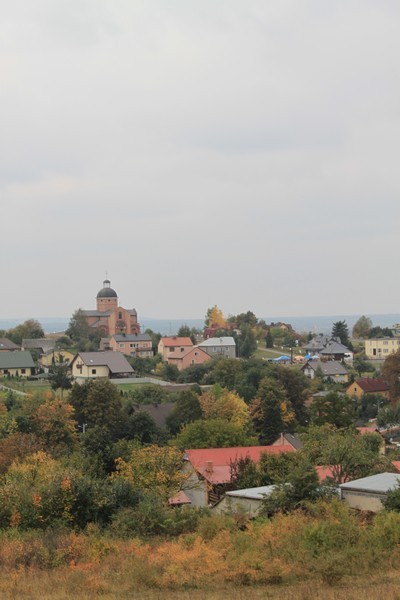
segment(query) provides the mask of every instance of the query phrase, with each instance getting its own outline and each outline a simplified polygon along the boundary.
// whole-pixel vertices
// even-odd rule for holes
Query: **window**
[[[96,373],[96,369],[92,369],[91,372],[94,376]]]
[[[122,348],[124,348],[125,347],[125,343],[119,343],[119,347]]]
[[[21,368],[21,374],[25,374],[26,373],[26,369],[25,368]]]

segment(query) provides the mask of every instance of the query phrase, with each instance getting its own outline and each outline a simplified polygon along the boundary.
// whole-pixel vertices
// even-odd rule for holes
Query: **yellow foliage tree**
[[[223,419],[228,421],[235,425],[244,426],[249,422],[250,413],[249,408],[243,399],[235,393],[215,385],[213,389],[202,394],[199,399],[200,405],[205,419]]]
[[[116,473],[112,476],[125,478],[132,482],[136,488],[153,492],[159,495],[166,500],[173,494],[180,490],[187,477],[182,471],[182,453],[175,447],[161,447],[154,445],[146,447],[138,447],[133,449],[128,462],[119,457],[116,462]]]
[[[221,310],[216,305],[210,309],[207,315],[208,319],[208,322],[209,326],[217,326],[220,328],[225,328],[227,327],[227,323],[223,316],[223,314]]]

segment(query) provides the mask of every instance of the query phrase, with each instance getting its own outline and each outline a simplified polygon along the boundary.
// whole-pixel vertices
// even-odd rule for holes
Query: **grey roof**
[[[400,474],[386,472],[345,483],[344,483],[339,486],[342,490],[349,490],[371,492],[382,493],[386,493],[400,484]]]
[[[325,348],[319,353],[323,355],[327,354],[331,355],[332,354],[345,354],[350,352],[350,351],[347,347],[340,343],[334,340],[330,340],[328,344],[325,347]]]
[[[20,347],[10,340],[6,338],[0,338],[0,350],[18,350]]]
[[[268,486],[263,486],[232,491],[226,492],[227,497],[228,496],[261,500],[266,496],[270,495],[275,489],[277,485],[266,485]]]
[[[113,311],[110,310],[108,311],[88,310],[82,310],[82,313],[87,317],[107,317],[111,315]]]
[[[323,334],[319,334],[313,338],[308,342],[305,344],[303,344],[303,348],[307,350],[313,351],[320,350],[324,348],[331,338],[331,336]]]
[[[329,361],[311,360],[306,363],[302,369],[311,368],[315,371],[320,368],[325,376],[338,375],[345,375],[348,373],[344,366],[340,362],[336,361]]]
[[[234,338],[230,336],[226,336],[224,337],[217,337],[209,338],[198,344],[198,347],[202,347],[223,346],[236,346],[236,344]]]
[[[172,411],[175,405],[175,402],[164,402],[166,403],[152,404],[142,404],[133,406],[135,412],[143,411],[151,415],[155,422],[158,427],[163,428],[165,427],[167,418]]]
[[[298,435],[296,434],[285,433],[284,436],[288,443],[289,443],[297,450],[302,448],[302,443]]]
[[[98,352],[81,352],[77,354],[73,360],[73,364],[79,356],[86,366],[107,366],[112,374],[124,373],[133,373],[134,371],[132,367],[121,352],[113,351],[100,351]]]
[[[152,339],[150,335],[148,334],[125,334],[127,335],[120,334],[116,334],[112,336],[110,336],[114,338],[116,342],[121,342],[125,341],[129,342],[140,341],[151,341]]]
[[[34,368],[35,364],[31,355],[29,351],[5,351],[0,353],[0,369],[25,368]]]
[[[55,349],[56,345],[56,340],[49,338],[34,338],[30,339],[23,339],[21,345],[23,349],[30,349],[43,350],[43,352],[50,350]]]

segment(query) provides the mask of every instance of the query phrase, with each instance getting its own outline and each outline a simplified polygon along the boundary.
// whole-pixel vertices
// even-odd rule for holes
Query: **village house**
[[[158,352],[162,357],[163,361],[167,361],[168,357],[171,353],[183,353],[189,349],[193,348],[193,343],[190,337],[183,337],[174,336],[170,337],[162,337],[159,342],[158,347]]]
[[[175,365],[180,371],[189,367],[189,366],[202,364],[210,360],[211,360],[211,356],[198,346],[193,346],[192,348],[188,348],[185,350],[177,349],[169,353],[166,360],[168,364]]]
[[[346,390],[346,395],[360,399],[365,395],[372,394],[379,394],[387,398],[389,397],[389,386],[387,382],[383,379],[379,378],[357,378],[354,382],[350,384]]]
[[[6,338],[0,338],[0,352],[9,351],[13,351],[20,350],[20,346],[19,346],[10,340]]]
[[[98,352],[79,352],[74,358],[71,364],[72,376],[78,381],[101,378],[133,377],[134,371],[132,367],[128,362],[124,355],[119,352],[110,351]]]
[[[365,354],[368,359],[385,359],[388,355],[396,353],[400,348],[400,338],[380,338],[378,339],[371,339],[365,340]]]
[[[305,375],[311,379],[314,379],[320,372],[324,380],[331,380],[338,383],[348,383],[348,373],[345,367],[340,362],[331,360],[332,361],[323,361],[316,359],[314,360],[309,360],[301,369]]]
[[[106,336],[111,336],[119,333],[132,334],[140,334],[140,326],[137,319],[137,313],[135,309],[126,309],[120,306],[117,293],[110,286],[110,282],[107,278],[103,283],[103,287],[98,293],[96,299],[96,310],[82,310],[83,314],[90,328],[101,330]]]
[[[133,357],[150,358],[153,356],[152,341],[150,334],[142,334],[138,333],[136,334],[115,334],[107,338],[102,338],[100,344],[100,350],[109,350],[121,352],[122,354]]]
[[[70,364],[75,356],[75,353],[65,349],[51,349],[42,353],[39,357],[38,365],[42,367],[45,372],[48,372],[51,367],[55,365],[65,364]]]
[[[234,338],[230,336],[225,336],[223,337],[215,337],[209,338],[200,343],[197,347],[203,350],[212,357],[236,358],[236,344]]]
[[[17,351],[4,351],[0,352],[0,376],[11,377],[21,377],[26,378],[35,374],[36,368],[32,356],[29,351]]]
[[[263,453],[272,454],[280,454],[284,452],[293,452],[294,450],[291,446],[260,446],[202,449],[185,450],[183,471],[188,476],[183,489],[193,506],[213,506],[228,491],[232,489],[231,483],[232,467],[237,460],[248,458],[257,463]]]

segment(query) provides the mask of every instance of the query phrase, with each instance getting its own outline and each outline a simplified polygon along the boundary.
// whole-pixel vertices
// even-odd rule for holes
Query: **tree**
[[[202,418],[203,415],[199,400],[199,395],[190,390],[181,391],[178,396],[173,409],[166,419],[166,425],[169,431],[173,435],[177,435],[184,425]]]
[[[144,410],[138,410],[129,416],[124,423],[123,430],[123,434],[126,439],[138,441],[141,444],[147,444],[156,442],[159,432],[153,417],[149,413]]]
[[[327,394],[315,397],[310,410],[312,423],[315,425],[322,425],[326,423],[333,425],[336,427],[349,427],[353,422],[355,415],[355,406],[353,401],[346,395],[342,393],[332,391]]]
[[[215,305],[208,309],[206,315],[205,319],[205,323],[206,327],[214,327],[218,326],[220,328],[227,328],[227,323],[223,316],[222,311]]]
[[[189,326],[185,324],[180,327],[177,333],[178,338],[179,337],[189,337],[194,345],[195,343],[196,345],[196,335],[199,331],[195,328],[189,328]]]
[[[269,515],[279,512],[287,512],[297,509],[302,506],[307,502],[314,501],[321,497],[323,493],[319,482],[317,473],[313,465],[304,454],[298,453],[290,464],[284,482],[277,484],[275,490],[263,500],[262,513]]]
[[[359,338],[363,339],[367,338],[371,329],[373,325],[372,320],[365,316],[361,316],[358,320],[353,327],[352,334],[352,338]]]
[[[182,454],[176,447],[161,447],[153,445],[144,448],[138,447],[132,450],[129,460],[125,461],[121,459],[117,460],[117,469],[114,478],[121,478],[129,480],[136,489],[145,490],[156,494],[166,501],[173,494],[180,490],[188,476],[182,472]]]
[[[205,419],[222,419],[241,427],[247,426],[249,422],[249,408],[242,398],[233,392],[223,388],[216,383],[211,391],[205,392],[200,396],[199,401],[203,415]]]
[[[238,353],[239,357],[244,358],[249,358],[257,349],[257,343],[256,338],[250,326],[248,325],[243,325],[241,329],[241,334],[239,337],[239,342]]]
[[[251,436],[242,429],[244,428],[223,419],[211,419],[209,420],[198,420],[184,426],[182,430],[171,442],[182,450],[190,448],[210,448],[229,447],[257,445],[257,439]]]
[[[34,319],[29,319],[14,328],[7,331],[5,336],[16,344],[20,345],[23,339],[31,339],[44,338],[45,334],[42,327],[38,321]]]
[[[74,419],[74,410],[72,406],[57,398],[49,398],[42,404],[37,409],[33,416],[33,421],[35,425],[36,435],[43,443],[45,450],[55,457],[71,451],[77,446],[78,439],[76,429],[77,422]]]
[[[98,426],[107,429],[111,435],[115,434],[122,421],[122,409],[121,398],[116,386],[107,379],[98,379],[81,385],[75,384],[71,390],[69,397],[69,401],[75,409],[77,419],[79,423],[88,427]]]
[[[69,325],[65,333],[69,337],[75,342],[77,342],[82,339],[88,339],[90,330],[85,314],[84,309],[78,308],[73,314],[70,320]]]
[[[382,369],[382,377],[388,382],[389,388],[389,395],[392,402],[397,402],[400,398],[400,348],[396,353],[389,355],[385,360]]]
[[[292,421],[294,417],[285,390],[280,384],[270,377],[264,377],[260,383],[256,398],[250,403],[250,414],[254,428],[257,433],[262,444],[270,444],[276,440],[280,433],[286,429],[286,425]]]
[[[355,479],[381,472],[395,470],[390,460],[380,454],[382,439],[378,433],[360,435],[359,431],[348,429],[336,429],[330,425],[321,427],[310,427],[307,433],[303,437],[303,449],[312,463],[322,465],[330,465],[333,483],[340,484]]]
[[[267,349],[270,349],[274,347],[274,341],[270,331],[269,329],[268,332],[265,338],[265,345]]]
[[[61,389],[61,399],[63,399],[63,391],[72,388],[71,377],[69,371],[69,366],[65,364],[60,363],[51,367],[49,375],[49,381],[53,390]]]
[[[383,328],[379,326],[375,326],[370,329],[368,336],[369,339],[383,338],[386,337],[393,338],[393,332],[391,328],[385,327]]]
[[[271,365],[270,367],[272,376],[282,385],[285,391],[291,407],[294,411],[296,420],[301,424],[306,424],[307,412],[305,408],[305,402],[308,397],[311,384],[310,379],[308,378],[300,371],[277,365]]]
[[[339,338],[341,343],[342,344],[348,347],[350,343],[348,326],[345,320],[341,321],[333,322],[332,331],[332,337]]]

